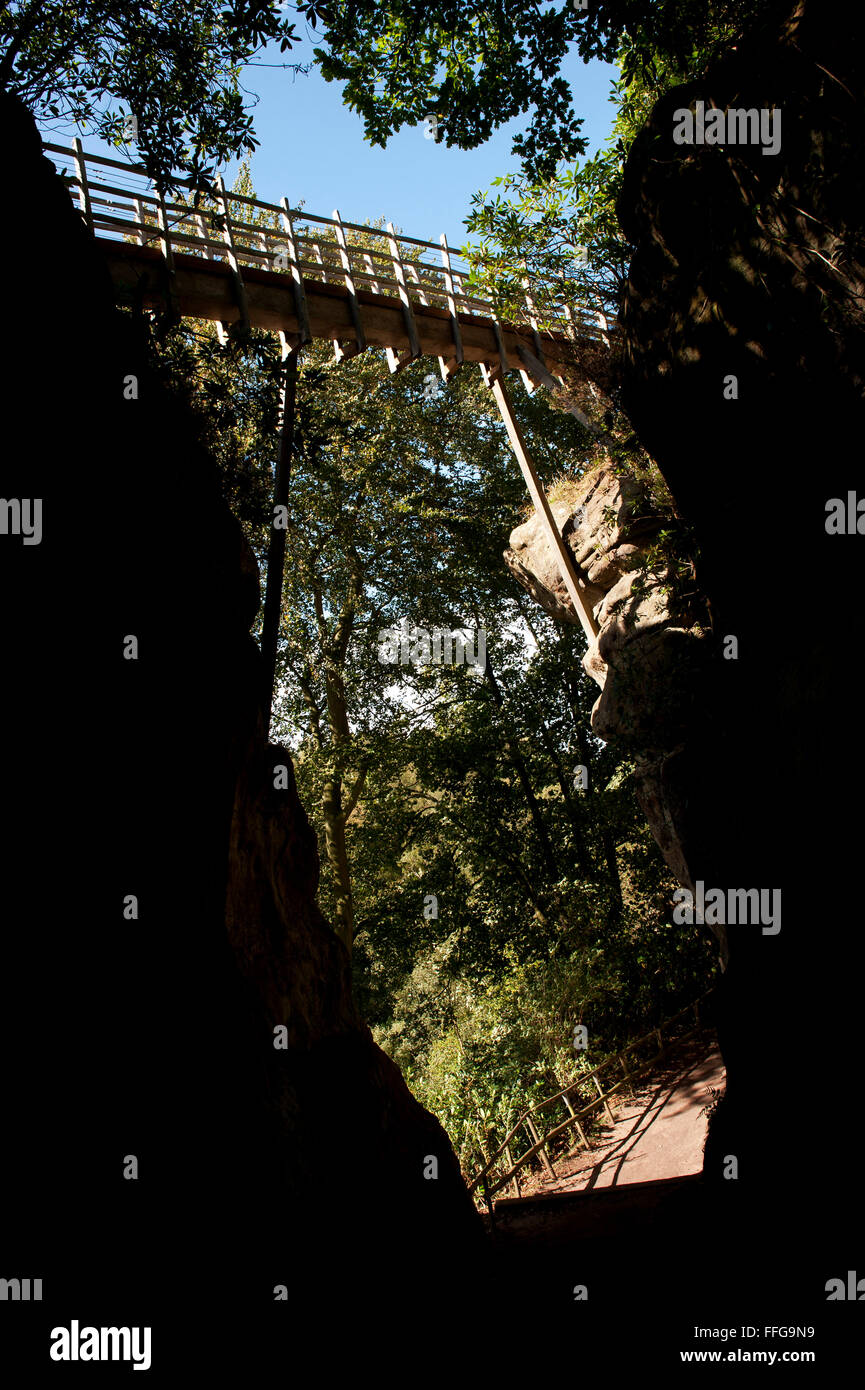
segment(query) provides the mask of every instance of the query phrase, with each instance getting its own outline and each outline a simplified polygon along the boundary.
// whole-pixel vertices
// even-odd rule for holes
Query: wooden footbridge
[[[478,364],[496,400],[532,498],[560,564],[567,588],[589,641],[598,631],[582,580],[557,527],[515,417],[504,380],[507,372],[517,369],[527,390],[555,385],[578,344],[610,347],[606,318],[555,302],[545,285],[542,297],[525,281],[524,323],[500,323],[492,303],[467,287],[470,267],[442,236],[437,244],[398,233],[390,223],[385,230],[291,208],[286,197],[277,205],[228,191],[219,178],[216,199],[198,193],[188,181],[176,180],[179,197],[171,201],[152,185],[141,166],[85,152],[77,139],[68,147],[43,142],[43,150],[55,160],[89,230],[97,236],[120,303],[163,312],[169,318],[189,317],[216,321],[222,341],[255,328],[279,333],[286,367],[281,443],[274,498],[275,507],[287,503],[297,361],[303,346],[315,339],[332,342],[337,361],[347,360],[370,347],[384,348],[392,373],[424,355],[437,358],[445,382],[466,362]],[[272,530],[262,643],[273,681],[286,531]]]

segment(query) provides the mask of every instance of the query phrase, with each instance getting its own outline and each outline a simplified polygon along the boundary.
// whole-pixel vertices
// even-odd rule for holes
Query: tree
[[[380,145],[401,128],[435,114],[449,146],[471,149],[487,140],[494,129],[512,118],[533,112],[529,128],[514,138],[513,153],[521,159],[526,178],[552,178],[559,164],[586,152],[569,85],[560,72],[571,45],[585,62],[598,57],[612,62],[626,40],[625,82],[647,74],[660,58],[693,72],[734,43],[761,17],[785,14],[790,4],[767,0],[593,0],[585,11],[567,1],[513,0],[391,0],[336,0],[326,7],[323,43],[315,52],[325,78],[344,83],[344,100],[363,117],[367,140]]]
[[[157,185],[168,191],[174,190],[173,175],[185,176],[197,184],[212,181],[215,165],[256,148],[251,113],[237,81],[243,67],[270,42],[284,52],[299,40],[292,24],[281,17],[272,0],[146,0],[140,5],[124,0],[13,0],[0,8],[0,89],[17,94],[39,118],[92,126],[100,137],[117,146],[137,146],[137,156]],[[293,7],[301,15],[315,10],[303,0]]]
[[[592,736],[588,718],[597,691],[580,666],[583,632],[558,626],[530,602],[502,564],[501,550],[526,504],[523,484],[497,412],[479,373],[467,367],[442,385],[421,360],[392,375],[376,349],[336,365],[329,344],[308,345],[299,371],[274,728],[292,752],[300,794],[320,837],[322,907],[351,955],[358,1001],[380,1040],[469,1153],[476,1132],[569,1074],[571,1025],[589,1018],[597,1045],[621,1040],[623,1018],[644,1020],[693,997],[711,967],[711,949],[668,925],[672,880],[633,800],[628,760]],[[270,522],[270,490],[277,445],[278,351],[267,333],[220,345],[211,325],[182,325],[170,332],[158,352],[204,408],[203,426],[222,466],[226,489],[260,558],[265,556]],[[572,417],[518,391],[513,405],[547,491],[557,474],[580,476],[592,448],[591,435]],[[381,632],[405,622],[425,628],[484,628],[487,660],[483,672],[437,665],[420,653],[408,668],[379,660]],[[576,763],[588,768],[588,787],[574,783]],[[235,191],[253,194],[244,170]]]

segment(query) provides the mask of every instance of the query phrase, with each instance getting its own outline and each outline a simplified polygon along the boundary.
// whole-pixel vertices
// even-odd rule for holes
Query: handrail
[[[526,1108],[497,1150],[488,1158],[469,1184],[468,1191],[473,1194],[482,1181],[489,1196],[506,1184],[523,1165],[552,1140],[617,1093],[627,1081],[658,1060],[665,1050],[662,1039],[662,1031],[671,1027],[686,1014],[695,1011],[695,1028],[676,1041],[682,1041],[691,1036],[699,1025],[699,1007],[715,990],[711,987],[690,1004],[649,1032],[603,1059],[597,1066],[554,1094]],[[649,1040],[653,1035],[659,1039],[660,1052],[630,1070],[624,1068],[626,1074],[606,1092],[600,1091],[599,1095],[539,1139],[514,1162],[506,1173],[490,1185],[487,1180],[494,1165],[508,1147],[512,1138],[528,1119],[556,1101],[565,1097],[584,1082],[591,1080],[612,1063],[617,1062],[624,1066],[622,1058]]]

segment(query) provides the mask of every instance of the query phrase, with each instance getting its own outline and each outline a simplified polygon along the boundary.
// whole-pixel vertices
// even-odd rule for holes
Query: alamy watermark
[[[713,888],[706,890],[702,880],[697,880],[695,894],[684,888],[677,889],[672,897],[677,904],[673,912],[673,921],[677,924],[693,924],[694,921],[708,925],[761,925],[763,935],[777,935],[781,928],[781,889]]]
[[[78,1320],[72,1319],[70,1328],[59,1326],[52,1329],[51,1334],[52,1343],[49,1354],[53,1361],[132,1361],[134,1371],[149,1369],[151,1364],[151,1327],[80,1327]]]
[[[455,630],[439,628],[427,629],[404,624],[400,627],[379,630],[377,659],[384,664],[412,665],[416,667],[435,665],[468,665],[484,671],[486,664],[486,633],[484,628]]]
[[[0,535],[22,536],[24,546],[40,544],[42,539],[42,499],[15,499],[0,498]]]
[[[42,1279],[18,1278],[7,1279],[0,1277],[0,1301],[42,1301]]]
[[[694,113],[687,108],[678,108],[673,115],[673,142],[679,145],[762,145],[763,155],[776,155],[781,147],[781,108],[718,108],[710,104],[707,111],[704,100],[696,100]]]
[[[827,515],[825,521],[825,530],[827,534],[865,534],[865,498],[859,500],[855,491],[849,489],[846,499],[838,498],[830,498],[825,505]]]

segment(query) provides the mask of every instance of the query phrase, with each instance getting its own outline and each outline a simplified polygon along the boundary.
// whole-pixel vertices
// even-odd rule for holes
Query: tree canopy
[[[243,67],[270,42],[285,53],[297,40],[296,31],[270,0],[145,0],[139,5],[124,0],[13,0],[0,8],[0,88],[18,94],[40,120],[64,120],[92,127],[108,143],[135,145],[137,156],[158,185],[171,190],[174,173],[198,183],[211,179],[216,165],[256,148],[249,99],[245,99],[237,80]],[[301,14],[310,8],[302,1],[291,7]]]
[[[380,145],[406,124],[415,124],[434,113],[447,145],[471,150],[486,141],[497,127],[517,116],[531,115],[528,126],[514,137],[513,150],[529,179],[551,177],[562,160],[571,161],[587,149],[572,91],[561,70],[572,47],[585,63],[596,57],[612,62],[625,47],[624,79],[647,78],[658,60],[692,72],[737,40],[762,14],[785,8],[773,0],[711,0],[591,0],[588,8],[578,9],[575,0],[494,0],[345,0],[326,5],[323,39],[316,52],[324,77],[344,83],[344,101],[362,116],[367,140]]]
[[[436,114],[447,146],[473,149],[513,117],[530,116],[527,127],[515,136],[512,149],[528,179],[550,178],[559,164],[586,152],[578,103],[562,70],[572,48],[583,60],[624,58],[623,79],[650,80],[659,62],[690,73],[738,39],[761,16],[788,8],[778,0],[713,0],[709,5],[693,0],[597,0],[581,11],[572,0],[385,0],[148,0],[134,7],[123,0],[12,0],[0,7],[0,88],[17,93],[43,120],[62,119],[91,126],[110,143],[134,142],[140,159],[157,183],[171,190],[173,174],[206,183],[220,163],[255,149],[252,101],[239,82],[241,72],[271,44],[284,54],[300,41],[293,15],[321,36],[315,55],[325,78],[342,83],[345,103],[362,116],[366,138],[381,146],[400,128]]]

